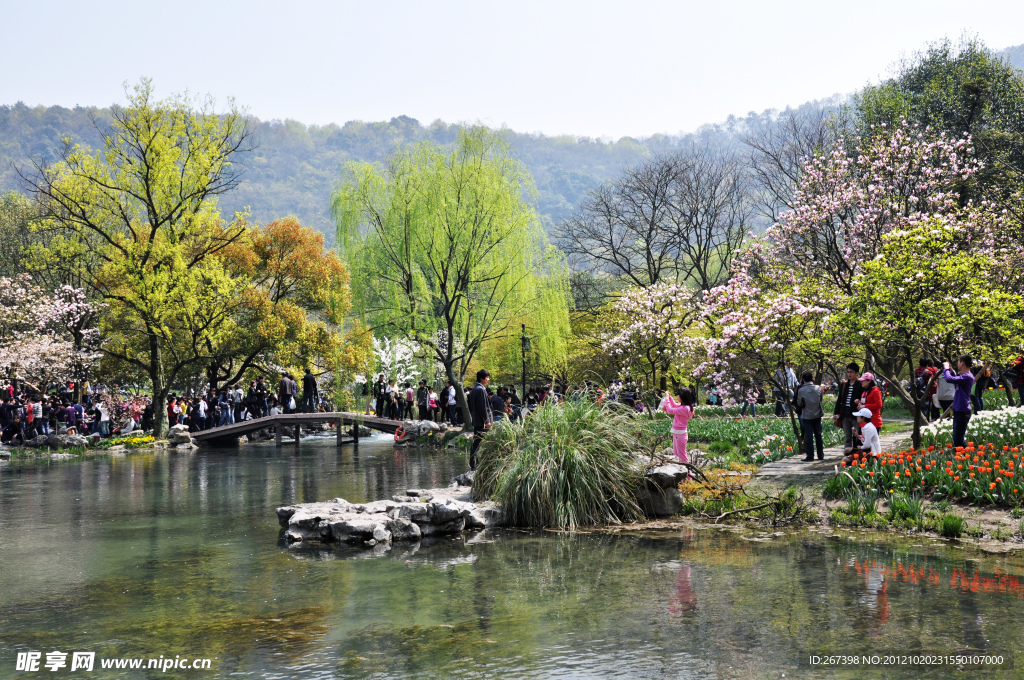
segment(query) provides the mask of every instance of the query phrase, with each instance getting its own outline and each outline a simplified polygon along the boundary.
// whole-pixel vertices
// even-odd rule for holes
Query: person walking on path
[[[319,396],[317,383],[309,368],[306,368],[303,379],[302,394],[302,412],[307,413],[313,413],[317,411],[316,405],[319,401]]]
[[[255,407],[257,413],[257,417],[263,417],[267,415],[269,409],[267,399],[270,393],[265,381],[265,376],[260,375],[257,380],[254,390],[256,399]]]
[[[393,420],[398,419],[397,402],[397,389],[395,379],[390,379],[384,389],[385,413],[385,418]]]
[[[789,381],[788,371],[784,362],[778,361],[777,368],[772,377],[772,393],[775,403],[775,416],[780,418],[788,414],[788,397],[787,393]]]
[[[662,403],[662,407],[665,412],[674,416],[670,431],[673,437],[673,452],[682,463],[689,464],[690,460],[687,453],[688,435],[688,422],[694,416],[693,395],[691,391],[685,388],[679,388],[676,393],[679,398],[678,403],[668,394]]]
[[[413,412],[414,398],[414,391],[410,382],[405,382],[404,386],[403,415],[403,419],[412,420],[414,416]]]
[[[834,424],[841,426],[844,432],[844,452],[848,455],[858,443],[858,429],[856,417],[854,413],[860,409],[859,403],[862,393],[862,386],[858,380],[859,372],[859,366],[855,363],[849,363],[847,367],[847,380],[840,384],[833,414]]]
[[[431,388],[429,391],[427,399],[427,406],[429,417],[429,419],[435,422],[443,422],[443,419],[440,414],[439,397],[436,391]]]
[[[477,462],[477,452],[484,434],[493,425],[493,414],[487,388],[490,378],[489,372],[485,369],[480,369],[477,373],[477,382],[469,396],[469,406],[474,432],[473,441],[470,456],[470,470],[475,470]]]
[[[748,407],[751,412],[751,417],[756,417],[756,407],[758,399],[758,393],[756,384],[752,371],[749,379],[743,381],[741,389],[744,395],[744,401],[740,413],[740,418],[745,417]]]
[[[822,416],[823,416],[821,387],[813,383],[813,375],[811,371],[805,371],[802,375],[802,384],[797,388],[795,399],[805,437],[804,446],[805,462],[814,461],[814,444],[816,444],[817,460],[823,460]]]
[[[948,362],[944,362],[943,366],[944,370],[942,376],[946,382],[954,387],[954,392],[951,405],[953,416],[952,438],[954,447],[965,447],[967,427],[972,414],[970,395],[975,379],[970,370],[973,364],[972,356],[964,354],[958,359],[957,375],[954,375]]]

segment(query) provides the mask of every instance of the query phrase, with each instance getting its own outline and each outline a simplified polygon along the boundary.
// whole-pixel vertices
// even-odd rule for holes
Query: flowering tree
[[[697,357],[700,347],[699,338],[692,333],[693,324],[700,318],[701,307],[696,292],[684,285],[663,283],[656,283],[647,288],[629,288],[619,296],[613,305],[613,313],[619,317],[619,330],[606,338],[603,344],[604,350],[617,356],[626,368],[645,363],[653,385],[659,376],[665,376],[673,371],[679,372],[685,364],[690,363]]]
[[[952,140],[942,135],[930,137],[930,133],[904,121],[888,134],[876,134],[863,143],[859,138],[852,154],[847,149],[847,140],[840,139],[829,152],[806,161],[793,201],[794,209],[787,212],[766,232],[777,249],[777,256],[794,268],[799,279],[821,279],[833,288],[833,294],[850,294],[861,263],[872,260],[880,249],[884,235],[895,230],[907,228],[937,216],[951,219],[973,211],[973,205],[963,209],[959,204],[958,186],[978,171],[979,163],[974,159],[970,137]]]
[[[798,364],[817,363],[824,348],[824,330],[830,310],[822,304],[822,293],[814,287],[801,287],[792,275],[778,269],[781,263],[772,258],[772,249],[763,241],[754,241],[749,249],[737,258],[735,272],[729,282],[708,292],[703,316],[713,324],[714,332],[705,342],[707,357],[696,373],[710,378],[728,403],[742,397],[744,375],[763,378],[793,406],[794,396],[790,392],[785,374],[776,372],[777,365],[790,361]],[[789,412],[795,440],[802,445],[794,407]]]
[[[1009,265],[1023,256],[1021,246],[1005,235],[1006,219],[989,201],[963,201],[958,189],[981,169],[970,138],[951,139],[903,121],[889,129],[874,130],[869,140],[856,139],[852,153],[841,139],[830,152],[807,161],[790,210],[766,233],[773,250],[768,257],[779,262],[779,270],[789,272],[802,287],[813,286],[819,291],[818,304],[843,317],[852,298],[860,299],[864,283],[860,278],[871,261],[896,255],[892,249],[883,254],[889,235],[910,232],[926,224],[948,227],[940,239],[948,252],[970,253],[988,264],[974,274],[984,280],[987,269],[996,268],[1003,272],[998,284],[1014,291],[1022,291],[1020,268]],[[850,333],[849,324],[829,324],[826,329],[872,355],[878,373],[895,377],[910,358],[905,340],[895,335],[876,334],[870,344],[859,331]],[[872,316],[876,328],[900,326],[906,319],[901,304],[878,305],[872,301]],[[911,252],[899,266],[904,275],[941,266],[926,248],[917,256]],[[930,278],[931,292],[937,295],[944,284]],[[879,286],[895,283],[879,280]]]
[[[69,329],[76,326],[79,320],[95,313],[96,305],[88,301],[82,290],[64,286],[51,293],[34,284],[31,276],[24,274],[16,278],[0,278],[0,371],[43,388],[51,380],[80,380],[85,369],[98,359],[98,330],[88,328],[82,333],[85,342],[78,348]]]
[[[380,372],[384,374],[386,379],[394,378],[398,384],[414,381],[420,373],[416,364],[416,355],[420,349],[419,344],[411,340],[400,338],[393,341],[386,337],[379,339],[375,337],[373,341],[373,352],[376,357]]]

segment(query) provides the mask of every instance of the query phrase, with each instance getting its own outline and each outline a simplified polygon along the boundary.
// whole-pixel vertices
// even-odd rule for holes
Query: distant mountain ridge
[[[290,214],[323,233],[333,243],[334,223],[329,211],[330,195],[348,161],[380,161],[397,146],[426,140],[445,145],[455,140],[461,126],[437,121],[425,126],[405,115],[377,122],[350,121],[342,125],[308,126],[294,120],[252,121],[260,146],[242,161],[246,171],[239,189],[221,198],[222,211],[234,211],[250,206],[254,220],[261,224]],[[741,133],[772,123],[779,112],[770,110],[741,117],[731,116],[721,124],[706,125],[688,135],[656,135],[638,140],[627,136],[612,142],[572,136],[548,136],[503,130],[514,152],[533,174],[537,187],[537,208],[548,229],[570,214],[592,188],[618,174],[625,167],[651,155],[668,152],[690,141],[737,148]],[[93,107],[30,107],[22,103],[0,106],[0,191],[21,188],[15,167],[29,170],[33,162],[51,163],[65,136],[96,149],[103,140],[96,126],[104,129],[109,123],[108,109]],[[1024,70],[1024,44],[1005,49],[1002,53],[1016,68]],[[796,108],[839,106],[846,98],[836,95],[830,99],[806,103]]]
[[[1024,44],[1023,44],[1007,48],[1002,53],[1013,66],[1018,69],[1024,70]]]

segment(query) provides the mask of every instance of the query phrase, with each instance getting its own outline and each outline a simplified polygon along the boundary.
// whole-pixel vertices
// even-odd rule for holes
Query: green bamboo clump
[[[637,493],[643,485],[643,465],[631,455],[637,449],[637,418],[617,405],[602,406],[584,399],[563,404],[542,406],[519,423],[500,422],[487,434],[480,448],[480,459],[473,486],[474,497],[479,500],[488,499],[500,504],[508,523],[513,526],[566,528],[627,522],[642,519],[643,513],[637,501]]]

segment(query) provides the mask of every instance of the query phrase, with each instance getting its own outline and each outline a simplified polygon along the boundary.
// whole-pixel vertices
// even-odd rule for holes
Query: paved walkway
[[[843,458],[843,445],[824,449],[824,460],[805,463],[799,454],[763,465],[755,476],[775,477],[832,474],[835,468]],[[910,430],[896,433],[886,433],[884,428],[879,438],[882,451],[891,450],[896,443],[909,439],[911,434]]]

